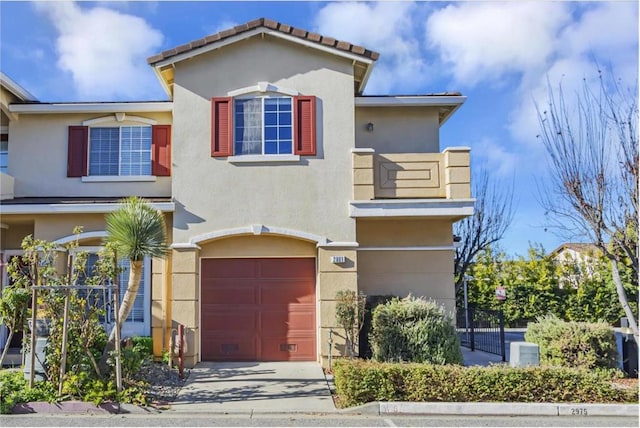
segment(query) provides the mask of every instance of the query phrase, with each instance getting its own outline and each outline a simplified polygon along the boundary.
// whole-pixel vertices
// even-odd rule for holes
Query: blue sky
[[[525,254],[529,242],[540,243],[549,251],[564,240],[545,230],[544,212],[537,202],[538,186],[547,176],[545,153],[536,136],[538,129],[534,101],[545,104],[547,79],[554,85],[562,81],[566,93],[571,93],[586,79],[591,82],[596,76],[595,58],[602,67],[609,67],[624,81],[634,85],[638,75],[638,1],[586,2],[549,2],[545,1],[471,2],[210,2],[0,2],[0,69],[42,101],[163,100],[165,95],[145,59],[161,51],[259,17],[265,17],[364,46],[381,54],[367,87],[366,94],[423,94],[458,90],[469,99],[441,129],[441,146],[471,146],[473,168],[487,168],[496,182],[515,186],[516,215],[502,246],[509,254]]]

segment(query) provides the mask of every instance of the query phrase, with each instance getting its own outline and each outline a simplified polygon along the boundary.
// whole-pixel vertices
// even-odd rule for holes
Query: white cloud
[[[417,37],[417,32],[413,18],[418,6],[411,2],[385,2],[371,3],[347,2],[345,3],[330,3],[319,11],[316,17],[316,27],[318,32],[324,35],[357,44],[380,53],[380,57],[375,66],[367,86],[367,93],[385,94],[394,91],[415,91],[428,79],[427,64],[421,52],[421,42]]]
[[[474,165],[474,168],[481,167],[477,169],[485,169],[495,176],[502,178],[509,178],[513,177],[516,171],[522,164],[519,154],[508,151],[505,147],[488,137],[484,137],[479,141],[472,144],[472,151],[474,158],[478,160],[479,165]]]
[[[426,36],[430,46],[439,52],[442,62],[450,65],[454,77],[458,84],[472,86],[483,80],[497,82],[508,72],[526,72],[544,66],[546,60],[553,54],[555,45],[554,40],[559,30],[570,18],[570,11],[566,4],[561,2],[471,2],[450,5],[431,14],[426,23]]]
[[[57,30],[56,48],[58,56],[57,66],[62,70],[71,73],[78,95],[84,99],[93,98],[102,100],[109,99],[136,99],[147,98],[150,93],[157,93],[157,84],[149,67],[146,63],[146,58],[155,53],[161,46],[163,39],[162,34],[147,23],[144,19],[102,7],[86,9],[72,2],[47,2],[37,4],[37,8],[45,13]]]
[[[535,136],[539,131],[534,101],[543,109],[548,103],[548,84],[557,89],[560,82],[570,108],[577,92],[581,90],[584,80],[595,87],[598,83],[598,69],[607,69],[611,67],[612,74],[629,84],[634,84],[638,75],[638,10],[636,4],[628,2],[612,3],[591,4],[569,24],[565,26],[556,43],[557,51],[552,60],[548,62],[545,69],[537,73],[528,73],[522,81],[518,91],[514,111],[508,126],[511,133],[517,140],[537,149],[542,150]]]

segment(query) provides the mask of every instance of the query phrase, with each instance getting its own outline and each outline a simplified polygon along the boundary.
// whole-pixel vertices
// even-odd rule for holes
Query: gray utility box
[[[510,367],[516,367],[539,366],[539,347],[536,343],[522,342],[510,342]]]

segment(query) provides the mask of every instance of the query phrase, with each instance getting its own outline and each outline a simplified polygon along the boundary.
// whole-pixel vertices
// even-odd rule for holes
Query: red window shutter
[[[214,97],[211,101],[212,127],[211,142],[211,157],[224,157],[233,155],[233,105],[231,97]]]
[[[154,125],[152,128],[152,175],[157,176],[171,176],[171,125]]]
[[[87,126],[69,126],[68,151],[68,162],[67,177],[81,177],[87,175],[88,134],[89,134]]]
[[[303,155],[316,155],[316,96],[296,96],[294,99],[294,121],[295,125],[294,144],[294,154]]]

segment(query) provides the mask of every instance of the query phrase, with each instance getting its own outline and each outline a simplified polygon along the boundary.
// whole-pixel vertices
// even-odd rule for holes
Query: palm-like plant
[[[165,258],[169,251],[166,240],[166,229],[163,214],[158,210],[153,208],[142,199],[137,197],[130,197],[122,200],[122,207],[106,215],[106,229],[107,235],[106,242],[115,248],[119,257],[127,257],[130,262],[130,268],[127,288],[118,314],[119,323],[111,332],[105,353],[112,349],[115,337],[115,328],[120,328],[132,309],[139,287],[142,274],[143,262],[145,256]]]

